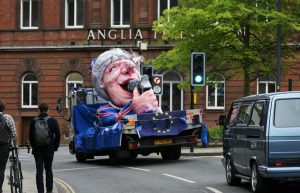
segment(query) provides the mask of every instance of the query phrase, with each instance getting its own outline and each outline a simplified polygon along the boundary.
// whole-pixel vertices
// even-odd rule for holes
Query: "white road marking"
[[[101,168],[99,167],[85,167],[83,168],[76,168],[64,169],[52,170],[56,172],[67,171],[80,170],[90,169]]]
[[[223,156],[187,156],[179,159],[183,159],[187,160],[192,159],[198,159],[209,158],[213,157],[214,158],[223,158]]]
[[[164,173],[163,175],[173,178],[177,179],[190,183],[194,183],[196,182],[183,178],[168,174]]]
[[[150,170],[141,168],[131,167],[124,166],[125,168],[137,170],[143,171],[147,171],[148,172],[152,170]]]
[[[205,187],[215,193],[222,193],[222,192],[214,188],[210,187]]]

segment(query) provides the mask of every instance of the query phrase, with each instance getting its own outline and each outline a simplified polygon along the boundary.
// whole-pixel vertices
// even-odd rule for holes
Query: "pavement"
[[[196,146],[198,147],[189,148],[191,147],[182,147],[181,151],[181,155],[184,156],[221,156],[223,152],[223,147],[219,146],[215,146],[203,147]]]
[[[222,146],[213,144],[214,145],[209,145],[209,147],[202,147],[201,145],[197,145],[197,146],[192,148],[188,147],[182,147],[181,154],[183,156],[218,156],[222,155],[223,150]],[[30,172],[26,171],[23,171],[23,177],[24,175],[23,184],[23,193],[37,193],[35,178],[35,171]],[[54,177],[53,192],[54,193],[75,193],[75,192],[67,183],[60,179]],[[8,181],[7,177],[9,174],[8,166],[5,172],[5,180],[3,184],[3,193],[10,193],[10,186],[8,185]]]
[[[37,193],[36,183],[35,178],[35,172],[31,172],[23,171],[23,178],[24,176],[23,183],[23,193]],[[74,191],[68,184],[63,181],[59,179],[54,177],[53,189],[53,193],[75,193]],[[9,171],[10,170],[6,169],[5,174],[5,179],[3,185],[3,193],[10,193],[10,185],[8,184],[8,180],[7,176],[9,176]]]

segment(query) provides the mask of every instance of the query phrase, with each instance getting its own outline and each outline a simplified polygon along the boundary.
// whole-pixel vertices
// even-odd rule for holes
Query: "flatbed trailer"
[[[181,147],[184,146],[194,147],[198,141],[198,134],[201,128],[202,118],[202,113],[200,109],[154,113],[150,113],[126,115],[115,125],[108,127],[98,127],[95,115],[95,110],[105,101],[101,101],[93,89],[82,89],[72,93],[68,98],[69,104],[69,150],[71,154],[75,154],[78,162],[83,162],[88,159],[92,159],[96,156],[103,156],[107,155],[113,160],[123,158],[135,158],[139,155],[147,156],[152,153],[161,154],[163,160],[178,160],[181,155]]]

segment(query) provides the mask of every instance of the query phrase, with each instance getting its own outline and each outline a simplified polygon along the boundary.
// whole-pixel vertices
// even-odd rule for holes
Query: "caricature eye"
[[[109,72],[114,72],[117,68],[117,66],[112,66],[109,70]]]

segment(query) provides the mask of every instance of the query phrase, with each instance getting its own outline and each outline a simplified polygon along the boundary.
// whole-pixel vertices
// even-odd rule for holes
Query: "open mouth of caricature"
[[[123,89],[127,91],[132,93],[135,87],[139,87],[140,81],[139,79],[135,79],[131,80],[129,79],[127,80],[121,84],[119,84]]]

